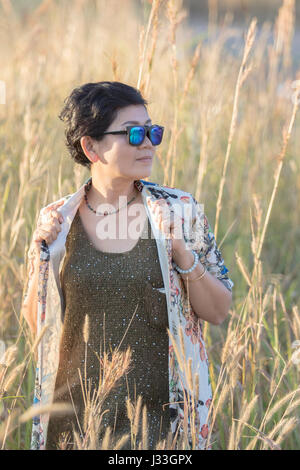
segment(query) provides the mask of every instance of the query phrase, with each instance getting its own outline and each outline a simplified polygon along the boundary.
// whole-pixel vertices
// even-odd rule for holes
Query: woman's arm
[[[188,269],[193,265],[194,257],[191,250],[192,249],[199,255],[199,262],[195,269],[189,274],[181,274],[185,287],[188,292],[191,305],[196,315],[200,318],[216,325],[221,324],[227,317],[232,300],[232,288],[234,284],[227,274],[228,270],[224,264],[224,260],[216,242],[213,232],[203,209],[203,205],[198,203],[192,196],[193,206],[190,235],[187,235],[188,249],[184,241],[182,236],[173,240],[173,258],[176,264],[184,270]],[[196,280],[204,271],[204,266],[207,270],[201,279]]]
[[[226,319],[232,300],[232,294],[224,285],[221,281],[207,271],[201,279],[192,281],[201,275],[205,267],[199,262],[191,274],[182,274],[186,289],[188,289],[189,299],[194,312],[198,317],[215,325],[219,325]],[[193,265],[194,257],[190,250],[185,250],[181,252],[174,252],[173,257],[176,264],[182,269],[188,269]],[[191,282],[187,281],[188,276],[191,280]]]

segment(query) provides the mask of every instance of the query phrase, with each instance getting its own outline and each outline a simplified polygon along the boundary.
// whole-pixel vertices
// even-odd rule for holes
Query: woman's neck
[[[92,175],[92,184],[90,189],[87,194],[90,205],[95,206],[101,204],[109,204],[113,205],[117,207],[122,204],[122,199],[126,198],[125,201],[128,202],[134,195],[137,199],[140,193],[134,184],[134,180],[126,179],[119,177],[108,179],[103,178]],[[119,198],[122,196],[121,201]]]

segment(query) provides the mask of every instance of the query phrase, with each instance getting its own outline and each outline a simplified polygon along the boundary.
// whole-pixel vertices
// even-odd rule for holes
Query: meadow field
[[[165,126],[165,137],[157,152],[150,180],[188,191],[203,204],[234,286],[232,306],[228,318],[219,327],[205,322],[204,334],[210,365],[213,394],[210,432],[208,438],[213,450],[266,450],[275,449],[292,450],[300,448],[300,314],[299,310],[300,272],[300,120],[298,107],[300,102],[300,69],[295,71],[292,43],[295,32],[295,0],[282,0],[273,20],[259,24],[255,15],[243,24],[241,36],[233,27],[231,14],[219,15],[217,23],[212,3],[206,30],[198,34],[189,26],[189,12],[183,0],[54,0],[32,1],[30,8],[19,8],[24,2],[0,0],[0,319],[0,442],[2,450],[29,449],[30,442],[36,347],[27,324],[20,314],[21,302],[28,269],[27,254],[39,211],[44,205],[76,190],[89,175],[88,170],[72,161],[65,148],[63,124],[58,117],[64,99],[74,87],[84,83],[106,80],[122,81],[140,89],[149,103],[148,111],[153,121]],[[143,449],[147,449],[147,426],[142,402],[128,403],[130,431],[129,439],[134,443],[138,430],[143,434]],[[96,418],[84,443],[76,436],[77,448],[88,449],[95,448],[95,435],[102,421]],[[107,362],[107,371],[119,369],[116,378],[126,370],[127,362],[115,355],[114,364]],[[122,448],[124,441],[113,443],[108,433],[99,448]],[[168,439],[157,446],[161,449],[171,449],[172,443]],[[108,383],[102,393],[109,393],[114,384]],[[235,44],[233,53],[227,42]]]

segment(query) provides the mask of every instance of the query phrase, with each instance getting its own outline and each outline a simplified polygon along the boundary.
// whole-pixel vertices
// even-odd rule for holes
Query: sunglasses
[[[164,127],[158,125],[154,125],[148,126],[147,125],[143,126],[131,125],[133,126],[127,126],[125,131],[118,131],[104,132],[103,134],[128,134],[128,142],[130,145],[137,146],[141,145],[147,136],[153,145],[155,146],[160,144],[162,140],[164,129]]]

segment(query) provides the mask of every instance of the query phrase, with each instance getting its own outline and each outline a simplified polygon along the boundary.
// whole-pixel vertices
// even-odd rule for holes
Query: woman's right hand
[[[38,248],[40,248],[43,239],[48,245],[54,242],[57,238],[58,234],[61,230],[61,224],[64,220],[62,215],[57,210],[65,201],[63,200],[58,203],[52,205],[45,209],[43,214],[42,221],[40,217],[37,223],[37,227],[33,234],[33,241]]]

